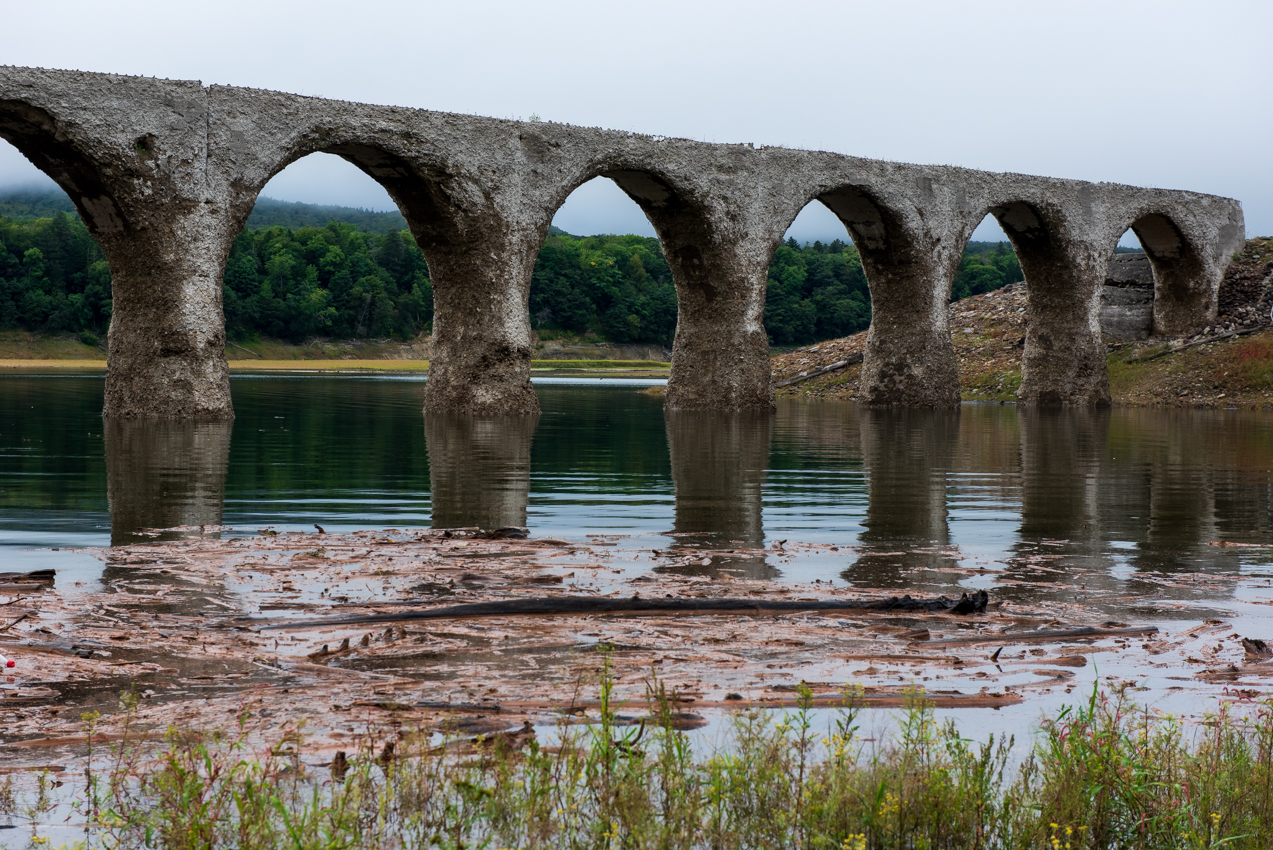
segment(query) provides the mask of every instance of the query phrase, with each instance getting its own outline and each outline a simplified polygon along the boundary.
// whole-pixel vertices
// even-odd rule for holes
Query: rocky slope
[[[1251,239],[1231,265],[1219,291],[1219,315],[1216,323],[1188,339],[1151,338],[1143,341],[1108,343],[1111,389],[1115,404],[1220,407],[1273,407],[1273,334],[1269,313],[1273,306],[1273,239]],[[1021,357],[1028,320],[1025,284],[1017,284],[950,304],[950,324],[964,400],[1011,402],[1020,383]],[[856,356],[863,352],[865,332],[774,356],[774,381],[779,383]],[[780,396],[853,399],[857,396],[861,367],[857,364],[777,390]]]

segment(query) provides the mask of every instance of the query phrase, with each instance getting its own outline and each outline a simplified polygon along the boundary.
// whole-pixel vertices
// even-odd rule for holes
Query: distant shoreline
[[[322,359],[260,360],[244,359],[228,361],[231,373],[247,373],[261,371],[278,372],[331,373],[361,372],[372,373],[428,373],[429,360],[340,360]],[[602,374],[620,376],[640,376],[653,375],[664,378],[671,364],[652,361],[532,360],[531,371],[536,374],[563,373]],[[74,358],[76,359],[0,359],[0,373],[26,373],[44,370],[55,370],[61,372],[105,372],[108,362],[104,359]]]

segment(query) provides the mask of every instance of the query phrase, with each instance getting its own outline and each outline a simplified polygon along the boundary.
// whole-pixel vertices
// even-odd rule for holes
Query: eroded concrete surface
[[[539,409],[529,382],[531,343],[527,302],[534,261],[555,212],[575,188],[598,176],[610,177],[645,211],[660,237],[678,290],[679,316],[666,405],[686,409],[766,409],[772,405],[767,339],[761,323],[768,261],[789,225],[806,204],[820,199],[843,221],[861,252],[874,303],[860,395],[869,404],[937,407],[958,404],[958,384],[945,307],[963,247],[986,214],[995,215],[1014,244],[1030,287],[1021,402],[1089,406],[1109,403],[1099,317],[1102,287],[1115,244],[1130,226],[1154,264],[1154,331],[1177,336],[1214,319],[1220,275],[1245,234],[1237,201],[1198,193],[880,161],[826,152],[718,144],[540,122],[524,122],[320,99],[260,90],[148,78],[0,66],[0,134],[66,189],[111,262],[114,302],[105,413],[122,417],[222,418],[231,416],[220,282],[227,254],[265,184],[289,163],[317,151],[342,156],[383,185],[398,204],[429,263],[435,298],[435,332],[426,407],[439,412],[523,414]]]
[[[233,729],[247,711],[255,742],[264,747],[303,727],[306,759],[318,766],[336,750],[420,731],[447,730],[460,735],[594,719],[603,653],[608,653],[624,712],[642,714],[655,676],[675,695],[680,708],[706,722],[731,710],[792,706],[797,684],[808,683],[821,707],[841,704],[846,687],[857,689],[859,705],[898,708],[916,690],[973,724],[1024,733],[1042,712],[1081,698],[1094,682],[1129,685],[1141,703],[1188,713],[1266,695],[1273,682],[1273,665],[1241,640],[1272,636],[1273,577],[1262,569],[1137,575],[1134,586],[1112,582],[1106,571],[1064,561],[1064,541],[1022,545],[1005,562],[961,563],[941,545],[899,553],[781,542],[768,548],[699,549],[688,534],[667,550],[635,550],[620,538],[487,540],[467,530],[268,534],[222,541],[217,527],[179,529],[193,539],[118,546],[104,551],[101,581],[38,587],[11,581],[0,588],[0,650],[18,663],[0,686],[0,735],[7,773],[51,765],[71,775],[89,750],[83,713],[100,710],[96,742],[115,740],[129,717],[133,736],[158,738],[168,727]],[[981,613],[806,611],[700,614],[509,616],[413,621],[409,612],[468,602],[542,598],[751,599],[762,607],[768,600],[881,599],[901,591],[831,583],[791,584],[757,579],[764,563],[788,565],[802,557],[870,557],[899,557],[920,584],[987,588],[991,604]],[[120,694],[131,690],[142,698],[132,718],[119,710]],[[363,614],[381,617],[375,623],[333,624]],[[1238,553],[1259,548],[1220,543],[1217,552]],[[1210,597],[1225,599],[1223,615],[1212,609]]]

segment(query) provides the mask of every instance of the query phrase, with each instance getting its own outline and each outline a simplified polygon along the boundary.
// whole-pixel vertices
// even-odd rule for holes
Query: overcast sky
[[[0,63],[202,80],[351,100],[514,118],[537,114],[544,119],[706,140],[822,149],[870,157],[1203,191],[1241,199],[1249,235],[1273,235],[1273,52],[1273,2],[1068,0],[1064,2],[900,2],[704,0],[537,2],[486,0],[357,3],[218,0],[215,4],[126,0],[25,3],[3,0]],[[393,205],[379,187],[335,156],[313,155],[282,172],[264,191],[271,197],[386,209]],[[557,215],[557,224],[572,233],[652,232],[637,208],[610,183],[599,179],[578,190]],[[810,205],[792,230],[799,240],[842,238],[844,228],[819,205]],[[0,140],[0,187],[42,178],[12,147]],[[999,229],[989,223],[977,238],[995,238]]]

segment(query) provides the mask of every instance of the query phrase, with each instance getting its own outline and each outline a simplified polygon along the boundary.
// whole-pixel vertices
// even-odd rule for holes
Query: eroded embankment
[[[1188,603],[1171,602],[1221,582],[1251,610],[1270,604],[1253,595],[1271,587],[1267,575],[1163,575],[1135,600],[1089,590],[1083,569],[1059,570],[1045,544],[1015,553],[1026,578],[999,581],[998,567],[950,568],[949,587],[964,581],[989,587],[988,605],[974,594],[966,604],[909,604],[895,590],[749,580],[727,564],[767,558],[787,562],[831,547],[779,543],[767,550],[625,549],[620,538],[592,537],[585,543],[547,539],[485,539],[474,531],[271,534],[224,540],[210,537],[111,548],[100,553],[105,565],[99,584],[49,584],[47,576],[7,576],[0,585],[0,651],[17,661],[0,697],[0,732],[8,771],[54,763],[69,771],[87,749],[83,714],[100,710],[95,741],[120,735],[119,694],[136,692],[133,734],[158,735],[170,726],[204,730],[234,727],[245,710],[265,719],[257,743],[303,725],[315,760],[368,736],[393,737],[405,729],[495,731],[593,714],[603,656],[611,665],[616,698],[641,712],[652,677],[662,681],[680,707],[699,718],[727,708],[790,706],[800,682],[811,687],[817,705],[839,704],[846,686],[860,687],[861,706],[900,707],[918,689],[939,708],[995,709],[1065,696],[1100,669],[1102,678],[1209,707],[1211,698],[1250,699],[1273,684],[1273,666],[1256,633],[1266,620],[1190,619]],[[1130,616],[1144,604],[1162,616]],[[486,602],[482,609],[437,610]]]

